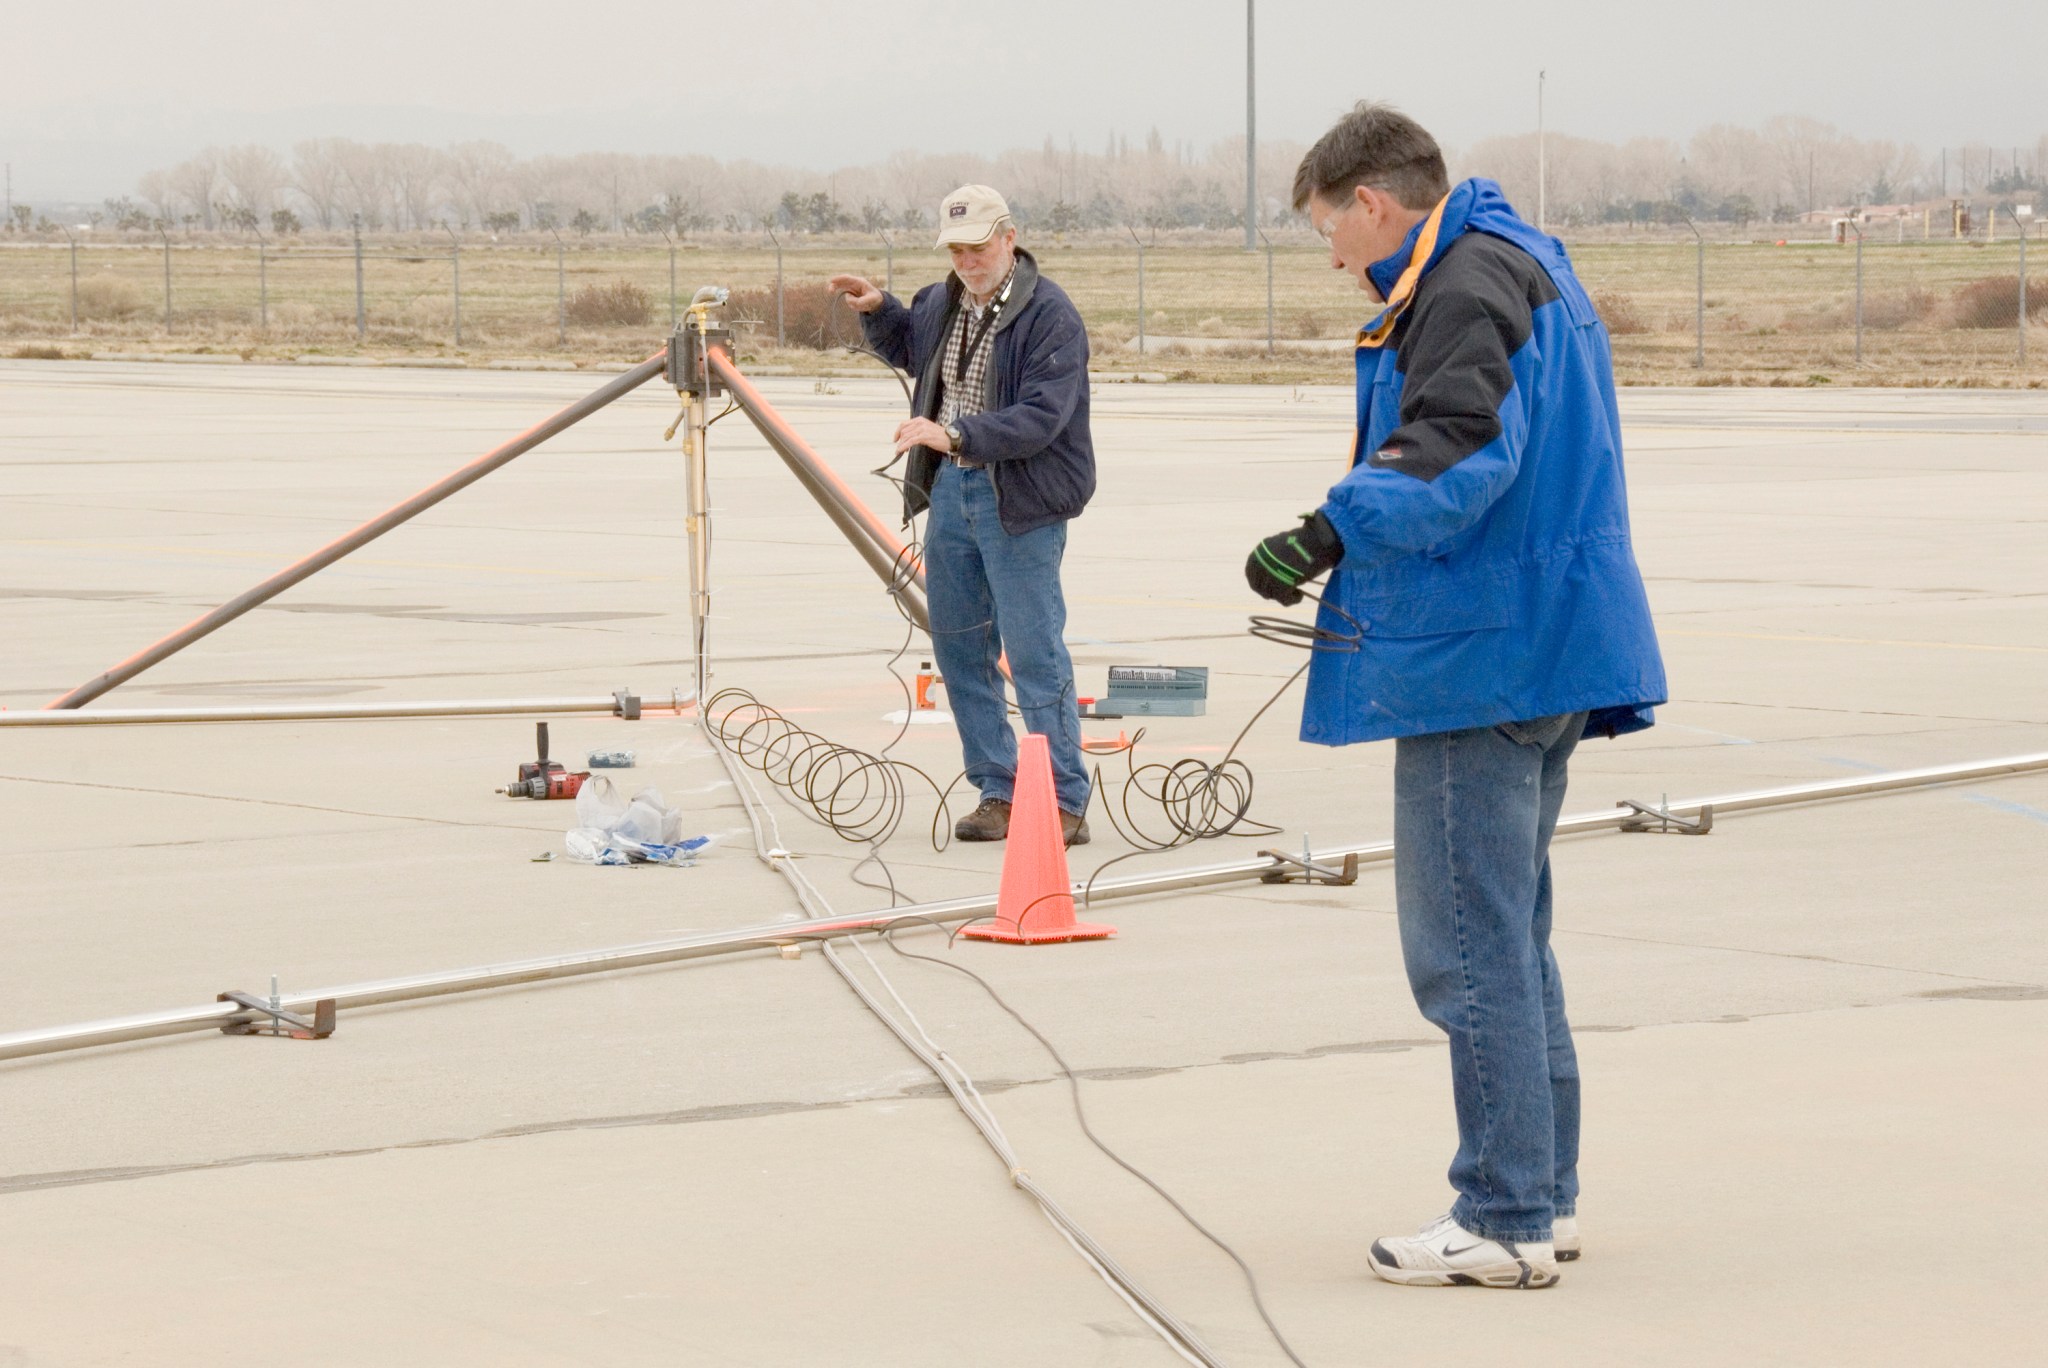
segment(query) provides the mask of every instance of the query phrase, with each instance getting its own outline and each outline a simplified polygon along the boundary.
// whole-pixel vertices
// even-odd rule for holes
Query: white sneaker
[[[1580,1257],[1581,1247],[1578,1224],[1575,1217],[1557,1217],[1553,1224],[1553,1245],[1556,1261],[1561,1262],[1574,1261]]]
[[[1436,1286],[1460,1285],[1505,1288],[1545,1288],[1560,1279],[1552,1242],[1515,1242],[1490,1240],[1462,1229],[1448,1214],[1433,1221],[1412,1237],[1384,1237],[1373,1242],[1367,1259],[1372,1272],[1384,1280],[1403,1285]]]

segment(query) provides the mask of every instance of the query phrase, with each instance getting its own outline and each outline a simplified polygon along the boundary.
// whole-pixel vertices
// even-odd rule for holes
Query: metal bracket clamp
[[[282,1009],[276,997],[265,998],[238,991],[228,991],[218,995],[216,1001],[231,1002],[259,1013],[266,1020],[230,1021],[219,1027],[224,1034],[272,1036],[295,1039],[323,1039],[332,1035],[336,1025],[336,1001],[330,997],[316,1001],[312,1019]]]
[[[628,689],[620,689],[613,692],[616,715],[626,720],[638,720],[641,715],[641,700]]]
[[[1316,862],[1306,850],[1299,856],[1276,850],[1261,850],[1259,854],[1276,862],[1276,867],[1261,873],[1260,882],[1267,884],[1282,884],[1291,883],[1348,886],[1356,883],[1359,862],[1356,852],[1344,856],[1341,866],[1336,867]]]
[[[674,330],[668,341],[665,373],[668,383],[680,394],[707,399],[727,394],[727,387],[705,361],[706,348],[718,346],[729,356],[736,355],[732,330],[724,323],[694,317]]]
[[[1697,819],[1688,819],[1672,813],[1665,797],[1655,807],[1632,800],[1622,800],[1616,805],[1631,809],[1636,815],[1625,819],[1619,825],[1620,831],[1701,836],[1711,833],[1714,817],[1712,804],[1702,805]]]

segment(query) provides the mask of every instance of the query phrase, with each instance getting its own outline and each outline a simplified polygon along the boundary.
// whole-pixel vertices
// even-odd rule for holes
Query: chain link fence
[[[235,352],[252,358],[360,354],[474,361],[493,357],[636,360],[647,353],[700,283],[727,284],[756,354],[829,347],[858,338],[857,322],[824,286],[833,273],[863,274],[904,297],[947,273],[924,235],[684,241],[523,234],[503,241],[442,234],[338,234],[276,241],[200,236],[0,244],[0,355],[83,355],[131,352]],[[2016,223],[1994,238],[1904,240],[1846,225],[1839,241],[1713,241],[1681,230],[1567,243],[1613,338],[1618,375],[1626,383],[2041,384],[2048,317],[2048,241],[2021,236]],[[1045,272],[1073,297],[1090,327],[1096,367],[1193,375],[1280,374],[1337,379],[1348,373],[1351,332],[1373,309],[1300,229],[1263,235],[1261,251],[1173,237],[1031,242]]]

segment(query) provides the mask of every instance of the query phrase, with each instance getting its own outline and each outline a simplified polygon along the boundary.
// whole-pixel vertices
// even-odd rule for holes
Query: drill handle
[[[549,746],[548,723],[542,720],[536,724],[537,758],[542,768],[546,768],[549,755]]]

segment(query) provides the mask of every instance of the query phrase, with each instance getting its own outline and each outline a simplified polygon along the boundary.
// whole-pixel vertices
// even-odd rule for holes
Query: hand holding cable
[[[1257,544],[1245,564],[1246,580],[1253,591],[1284,606],[1294,606],[1303,600],[1299,585],[1336,567],[1344,557],[1344,545],[1330,522],[1319,510],[1304,517],[1301,526],[1271,535]]]

